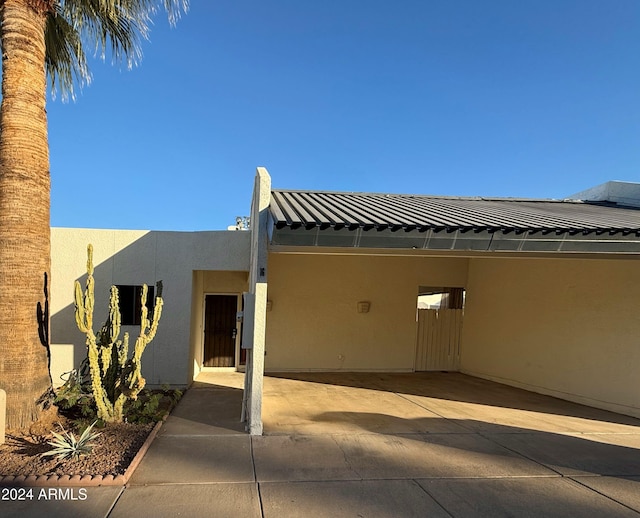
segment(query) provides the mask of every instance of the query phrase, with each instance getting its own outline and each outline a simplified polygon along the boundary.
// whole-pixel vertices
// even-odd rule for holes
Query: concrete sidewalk
[[[640,424],[638,420],[456,374],[324,374],[265,377],[264,437],[249,437],[239,422],[242,374],[226,373],[202,375],[166,422],[126,488],[88,488],[86,501],[0,502],[1,516],[128,517],[339,517],[343,516],[390,517],[551,517],[640,516]]]

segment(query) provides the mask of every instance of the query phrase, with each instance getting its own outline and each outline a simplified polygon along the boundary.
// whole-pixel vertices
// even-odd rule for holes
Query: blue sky
[[[256,165],[268,168],[276,188],[432,194],[560,198],[611,179],[640,182],[640,3],[636,0],[523,0],[326,0],[317,3],[294,0],[193,0],[189,13],[172,29],[162,14],[157,17],[141,65],[131,70],[98,61],[92,62],[93,82],[72,102],[48,101],[52,186],[52,226],[172,230],[225,229],[239,215],[248,214]]]

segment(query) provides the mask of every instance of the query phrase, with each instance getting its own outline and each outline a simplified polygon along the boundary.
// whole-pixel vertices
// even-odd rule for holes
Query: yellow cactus
[[[128,359],[129,339],[128,333],[124,334],[123,340],[118,339],[121,328],[121,317],[119,309],[118,289],[114,286],[110,287],[109,318],[96,337],[93,328],[94,292],[95,285],[93,274],[93,246],[88,244],[87,279],[84,295],[79,282],[75,281],[75,317],[78,328],[86,335],[87,353],[89,361],[92,389],[99,418],[106,422],[119,422],[123,420],[123,410],[126,399],[136,399],[146,382],[141,373],[141,357],[146,347],[155,337],[163,306],[162,294],[162,283],[158,282],[158,293],[155,300],[155,307],[152,322],[149,321],[146,300],[148,289],[147,284],[143,285],[141,297],[141,319],[140,332],[135,344],[133,357]]]
[[[126,374],[126,388],[122,389],[126,391],[128,397],[132,399],[136,399],[138,394],[144,387],[146,383],[145,379],[141,376],[141,358],[144,351],[147,346],[155,337],[162,312],[163,303],[162,294],[162,282],[158,283],[158,292],[156,297],[152,321],[150,322],[148,318],[148,311],[146,305],[146,301],[148,289],[147,284],[143,285],[141,296],[141,320],[139,336],[136,340],[134,347],[134,353],[129,365],[130,367]]]

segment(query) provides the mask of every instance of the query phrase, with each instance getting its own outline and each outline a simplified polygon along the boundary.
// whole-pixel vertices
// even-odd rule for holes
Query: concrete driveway
[[[140,491],[167,495],[167,485],[179,481],[197,493],[205,483],[213,492],[232,491],[239,493],[230,501],[243,502],[242,516],[288,517],[359,516],[391,517],[430,516],[492,517],[507,516],[637,516],[640,512],[640,420],[571,403],[455,373],[393,374],[314,373],[265,376],[263,411],[264,437],[245,436],[238,420],[241,399],[242,375],[236,373],[202,374],[161,433],[123,496],[133,502]],[[210,505],[223,500],[210,496]],[[213,509],[205,504],[202,516]],[[184,501],[173,494],[171,502]],[[228,516],[239,516],[235,507]]]
[[[307,517],[547,517],[640,516],[640,421],[630,418],[454,373],[394,374],[291,374],[265,377],[263,421],[266,435],[257,438],[246,435],[239,420],[243,379],[239,373],[202,374],[169,418],[128,485],[113,497],[112,488],[93,488],[88,501],[112,503],[103,513],[83,507],[84,516],[137,517],[191,516]]]

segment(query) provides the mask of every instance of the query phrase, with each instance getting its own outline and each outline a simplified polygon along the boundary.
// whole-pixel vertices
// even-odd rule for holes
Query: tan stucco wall
[[[157,336],[143,355],[143,373],[149,385],[171,384],[186,385],[192,380],[193,363],[191,355],[195,343],[190,334],[196,329],[191,323],[193,299],[202,300],[202,294],[193,295],[194,271],[203,270],[230,271],[248,270],[250,238],[247,232],[214,231],[210,232],[160,232],[88,229],[52,228],[52,271],[50,307],[51,323],[52,376],[56,385],[60,383],[60,374],[69,370],[79,363],[85,355],[84,335],[77,330],[74,318],[73,283],[78,278],[84,287],[86,279],[86,248],[88,243],[93,244],[96,288],[96,308],[94,319],[95,330],[106,318],[109,288],[112,284],[151,285],[162,279],[164,287],[164,309]],[[123,325],[123,331],[129,331],[132,338],[136,338],[138,327]]]
[[[461,368],[463,372],[615,411],[640,416],[640,396],[638,370],[640,363],[640,298],[637,293],[640,282],[640,264],[632,260],[528,259],[470,259],[462,343]]]
[[[286,370],[328,370],[409,371],[414,368],[416,325],[416,306],[419,286],[465,286],[468,260],[412,257],[326,256],[271,254],[269,258],[268,298],[272,303],[272,309],[267,314],[267,327],[265,369],[269,371]],[[370,313],[357,313],[358,301],[370,301]]]

